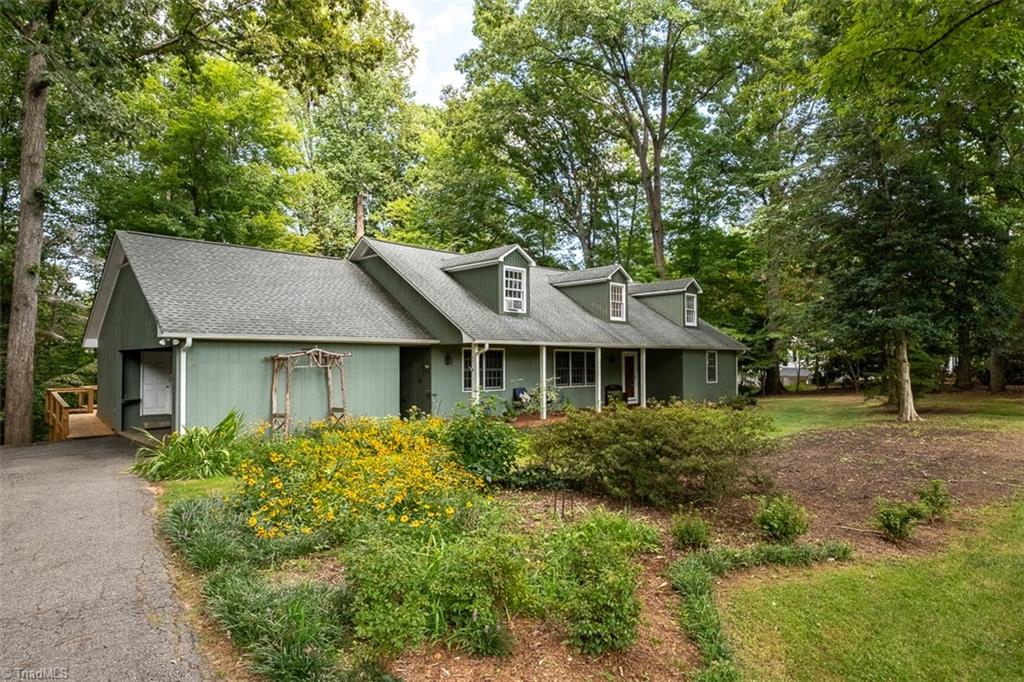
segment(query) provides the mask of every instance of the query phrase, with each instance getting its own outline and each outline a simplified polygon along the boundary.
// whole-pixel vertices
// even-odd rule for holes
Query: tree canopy
[[[457,61],[466,81],[435,105],[416,104],[410,83],[416,56],[410,22],[380,0],[239,2],[136,0],[45,3],[23,0],[0,9],[0,323],[7,345],[4,384],[8,441],[24,441],[29,398],[46,385],[95,371],[76,343],[112,230],[128,229],[343,256],[362,232],[443,248],[472,249],[519,242],[543,264],[582,267],[621,262],[637,280],[694,275],[705,289],[701,316],[748,344],[742,369],[759,391],[781,391],[778,366],[788,349],[811,355],[823,373],[859,385],[872,378],[888,392],[902,419],[914,419],[913,391],[931,387],[954,356],[959,387],[983,382],[998,391],[1024,371],[1024,12],[1021,0],[885,0],[776,2],[757,0],[475,0],[473,11],[478,46]]]

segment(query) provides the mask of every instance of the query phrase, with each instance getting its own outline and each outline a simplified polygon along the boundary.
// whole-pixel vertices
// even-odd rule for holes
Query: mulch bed
[[[775,491],[791,494],[814,514],[809,539],[836,538],[852,542],[858,555],[880,553],[918,553],[931,550],[943,543],[956,526],[952,523],[922,524],[916,538],[896,548],[870,531],[876,498],[912,499],[914,491],[932,478],[946,481],[957,502],[956,512],[1004,499],[1024,489],[1024,436],[1019,433],[948,429],[921,425],[894,425],[809,432],[789,439],[778,453],[753,461],[753,470],[772,479]],[[751,496],[739,494],[719,505],[716,526],[740,535],[751,530],[750,519],[756,504]]]

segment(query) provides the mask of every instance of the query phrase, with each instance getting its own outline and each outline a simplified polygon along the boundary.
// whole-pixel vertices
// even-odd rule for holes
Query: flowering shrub
[[[482,487],[482,481],[459,465],[437,436],[444,422],[436,418],[413,421],[354,419],[341,426],[282,441],[271,442],[255,456],[240,463],[239,472],[243,489],[237,501],[249,512],[247,523],[260,538],[275,538],[295,533],[310,534],[320,530],[339,532],[352,523],[362,521],[382,521],[412,528],[433,527],[452,521],[473,504],[471,493]]]

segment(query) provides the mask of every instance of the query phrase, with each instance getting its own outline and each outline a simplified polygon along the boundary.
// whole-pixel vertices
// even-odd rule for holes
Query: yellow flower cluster
[[[353,419],[341,426],[320,431],[314,436],[298,437],[275,443],[273,448],[240,464],[239,475],[243,484],[242,501],[250,512],[248,524],[260,538],[275,538],[295,532],[309,533],[332,525],[372,517],[415,528],[435,525],[455,518],[459,511],[473,506],[465,495],[481,488],[483,482],[460,466],[437,438],[443,423],[438,418],[413,421]]]

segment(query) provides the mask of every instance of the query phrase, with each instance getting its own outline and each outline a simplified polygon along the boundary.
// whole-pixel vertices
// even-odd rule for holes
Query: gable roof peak
[[[571,271],[561,271],[549,277],[549,282],[556,287],[575,286],[611,280],[615,273],[621,271],[625,276],[628,282],[632,282],[632,278],[619,263]]]
[[[703,293],[702,289],[695,279],[690,277],[676,279],[655,281],[656,282],[630,284],[629,293],[632,296],[649,296],[684,292],[692,286],[696,288],[697,293]]]
[[[536,261],[519,245],[503,245],[498,247],[470,253],[458,255],[445,259],[442,263],[442,270],[449,272],[486,266],[503,262],[512,252],[519,252],[531,266],[536,265]]]

